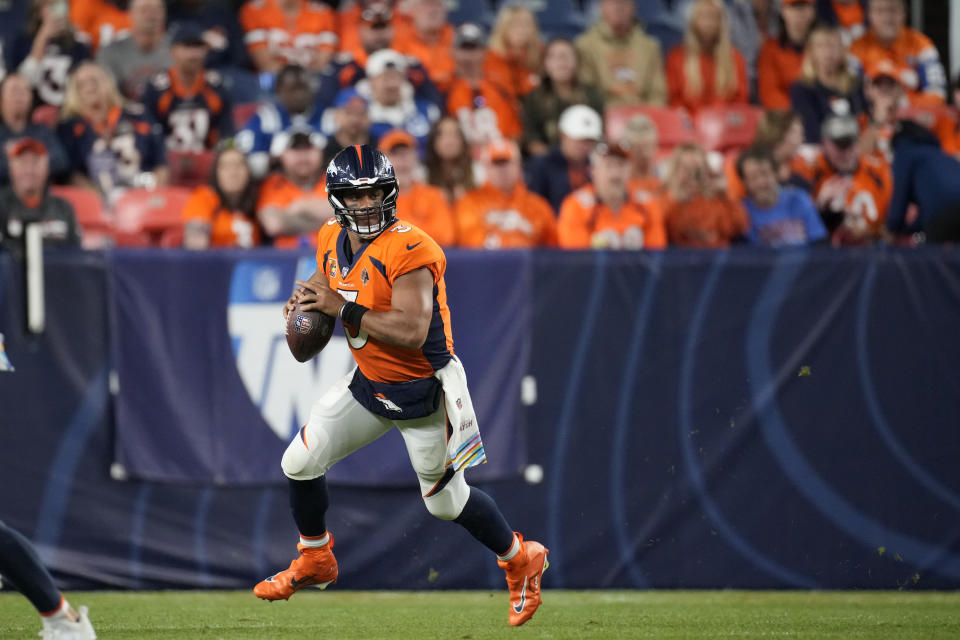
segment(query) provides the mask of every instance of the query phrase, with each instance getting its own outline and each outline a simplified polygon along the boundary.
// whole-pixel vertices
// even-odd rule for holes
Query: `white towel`
[[[447,459],[444,466],[455,470],[475,466],[486,462],[486,457],[474,409],[467,385],[466,373],[459,359],[454,356],[449,363],[434,374],[440,380],[444,393],[444,399],[447,415],[452,431],[447,443]]]

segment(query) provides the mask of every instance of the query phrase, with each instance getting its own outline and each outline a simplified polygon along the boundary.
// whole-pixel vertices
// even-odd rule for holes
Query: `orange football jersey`
[[[241,8],[239,16],[241,25],[245,33],[244,41],[250,51],[268,48],[275,51],[289,62],[303,62],[297,51],[310,50],[321,50],[334,51],[338,41],[335,12],[324,4],[301,0],[300,9],[295,17],[288,17],[275,0],[250,0]]]
[[[768,38],[761,47],[757,60],[757,91],[759,100],[764,108],[778,110],[791,110],[789,91],[790,87],[801,75],[803,59],[803,51],[795,48],[790,43],[784,43],[778,38]]]
[[[446,259],[440,247],[419,228],[399,220],[354,254],[349,249],[349,236],[334,220],[330,220],[318,233],[317,265],[326,277],[331,288],[348,300],[367,307],[376,313],[391,310],[393,284],[398,277],[421,268],[427,268],[433,276],[433,316],[426,341],[420,349],[411,349],[385,343],[345,323],[344,328],[352,353],[363,376],[374,382],[393,384],[428,378],[450,361],[454,354],[452,333],[444,278]]]
[[[597,199],[595,188],[591,185],[579,189],[566,197],[561,207],[558,229],[559,243],[561,247],[573,249],[605,248],[618,249],[658,249],[666,247],[666,233],[661,212],[658,206],[646,206],[628,199],[619,212],[615,213]]]
[[[483,80],[477,89],[472,88],[469,84],[460,78],[455,78],[451,86],[447,100],[447,112],[457,117],[463,130],[471,144],[482,145],[501,139],[519,139],[522,133],[522,127],[514,101],[489,80]]]
[[[405,22],[394,22],[395,34],[393,43],[396,51],[415,58],[422,62],[428,74],[441,93],[449,91],[453,78],[456,64],[451,54],[455,32],[454,28],[449,24],[444,25],[440,38],[435,44],[428,44],[420,40],[413,26]]]
[[[882,231],[893,190],[893,184],[890,165],[877,155],[862,155],[857,170],[850,176],[840,176],[827,161],[821,152],[816,158],[809,176],[814,202],[820,203],[821,190],[833,180],[846,180],[848,183],[842,197],[842,203],[837,203],[831,208],[838,211],[842,209],[845,215],[845,225],[858,232],[867,232],[878,237]]]
[[[278,172],[267,177],[261,186],[257,203],[257,211],[270,206],[285,209],[299,199],[315,199],[326,200],[327,196],[324,181],[319,179],[312,189],[304,190]],[[301,235],[281,236],[274,238],[274,246],[278,248],[291,249],[303,246],[313,246],[316,239],[314,233]]]
[[[203,185],[195,190],[184,207],[183,216],[185,223],[200,222],[210,226],[210,247],[235,247],[246,248],[258,245],[261,239],[258,224],[247,215],[240,211],[232,210],[224,206],[215,190],[211,186]]]
[[[495,249],[520,248],[556,245],[556,219],[548,201],[517,183],[512,193],[506,194],[491,185],[487,184],[466,193],[455,205],[455,217],[458,230],[458,244],[465,247]]]
[[[82,32],[89,36],[91,43],[91,51],[95,52],[99,47],[107,44],[127,34],[131,27],[129,14],[116,6],[104,0],[73,0],[70,4],[70,20]]]
[[[415,225],[430,236],[441,246],[450,246],[456,243],[456,233],[453,214],[444,192],[440,188],[416,182],[406,191],[401,193],[397,199],[397,214],[407,221]]]
[[[900,75],[900,80],[905,86],[911,105],[926,107],[942,105],[945,99],[946,85],[946,76],[936,48],[930,39],[918,31],[905,27],[890,47],[886,47],[877,40],[873,32],[869,31],[851,44],[849,53],[865,68],[869,70],[883,60],[888,60],[903,70]]]

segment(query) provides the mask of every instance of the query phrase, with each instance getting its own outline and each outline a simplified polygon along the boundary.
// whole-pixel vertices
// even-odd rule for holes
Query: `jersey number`
[[[368,333],[360,329],[357,336],[352,336],[348,328],[344,325],[344,330],[350,347],[357,350],[361,349],[366,345],[368,338]],[[340,289],[336,290],[349,302],[356,302],[359,294],[358,290],[347,290]]]

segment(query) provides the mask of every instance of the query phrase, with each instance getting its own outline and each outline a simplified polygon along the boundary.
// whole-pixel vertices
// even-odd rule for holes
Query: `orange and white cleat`
[[[338,564],[332,552],[333,538],[331,534],[329,543],[321,547],[308,547],[298,543],[299,556],[293,560],[288,568],[258,583],[254,589],[254,596],[270,601],[286,600],[297,591],[303,588],[312,586],[324,589],[338,579]]]
[[[520,546],[518,553],[509,561],[498,560],[498,564],[505,572],[510,595],[510,604],[508,612],[508,623],[512,626],[520,626],[530,619],[541,604],[541,585],[542,575],[549,565],[547,557],[550,551],[537,541],[524,541],[521,533],[516,533]]]

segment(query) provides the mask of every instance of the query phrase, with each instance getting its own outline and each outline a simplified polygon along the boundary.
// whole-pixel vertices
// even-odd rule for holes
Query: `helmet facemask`
[[[340,187],[328,191],[328,198],[334,210],[335,218],[342,228],[353,232],[362,239],[372,239],[386,229],[396,219],[396,203],[398,192],[396,180],[371,180],[370,184],[360,184]],[[382,193],[382,198],[377,205],[364,207],[348,207],[345,202],[347,198],[357,197],[375,190]]]

